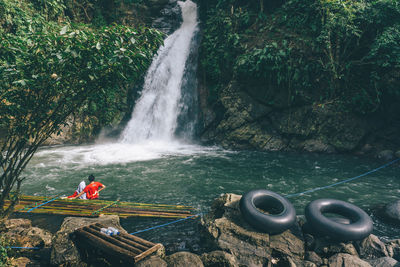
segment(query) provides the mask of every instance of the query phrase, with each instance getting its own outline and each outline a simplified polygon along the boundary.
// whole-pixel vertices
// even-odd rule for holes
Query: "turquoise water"
[[[214,199],[223,193],[242,194],[249,190],[261,188],[268,189],[284,195],[295,193],[327,185],[362,174],[386,163],[378,160],[345,155],[330,155],[243,151],[239,152],[223,150],[215,147],[188,146],[177,146],[169,150],[162,148],[149,150],[150,145],[145,148],[123,147],[114,148],[112,144],[102,146],[58,147],[42,149],[32,160],[24,174],[27,178],[21,191],[26,194],[50,196],[58,194],[72,194],[79,182],[92,173],[107,187],[101,194],[101,199],[154,203],[191,205],[205,213]],[[335,198],[353,203],[370,213],[372,208],[398,199],[400,195],[399,165],[395,164],[357,180],[332,188],[289,199],[295,206],[298,214],[302,214],[307,203],[317,198]],[[154,230],[143,234],[147,238],[157,241],[165,232],[184,231],[195,232],[195,224],[183,222],[165,229]],[[170,220],[138,219],[123,220],[123,225],[131,232],[169,221]],[[399,229],[392,225],[387,225],[374,217],[375,227],[375,234],[385,238],[400,238]],[[98,153],[103,150],[104,154]]]

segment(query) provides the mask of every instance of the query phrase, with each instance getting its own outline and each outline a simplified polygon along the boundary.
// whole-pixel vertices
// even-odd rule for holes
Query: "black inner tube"
[[[271,196],[265,195],[254,198],[253,202],[255,207],[260,210],[260,211],[269,215],[278,215],[284,212],[284,207],[282,203],[277,199]]]

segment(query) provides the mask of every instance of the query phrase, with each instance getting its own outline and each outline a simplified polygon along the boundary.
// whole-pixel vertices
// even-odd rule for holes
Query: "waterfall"
[[[181,8],[183,21],[179,29],[166,38],[163,45],[157,53],[145,77],[145,80],[141,96],[136,103],[131,119],[122,133],[120,139],[121,143],[137,144],[146,141],[173,141],[178,127],[178,117],[182,117],[182,112],[190,113],[187,104],[183,102],[189,97],[183,97],[184,93],[182,88],[189,85],[193,87],[193,82],[189,82],[185,76],[194,76],[184,74],[194,68],[186,65],[193,49],[193,40],[198,30],[197,23],[197,8],[196,4],[189,0],[177,2]],[[193,127],[181,126],[178,128],[189,129],[192,131]]]

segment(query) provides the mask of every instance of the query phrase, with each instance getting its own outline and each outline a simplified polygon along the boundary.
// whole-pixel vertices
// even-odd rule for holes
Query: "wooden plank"
[[[136,254],[138,254],[142,253],[145,250],[147,250],[152,247],[148,247],[133,241],[125,238],[121,236],[121,233],[120,235],[114,236],[113,237],[120,241],[128,244],[136,248],[140,249],[140,252]],[[101,228],[95,225],[90,225],[90,227],[99,231],[100,231]]]
[[[135,257],[135,261],[137,262],[144,258],[145,257],[153,253],[159,249],[160,249],[162,245],[160,244],[156,244],[156,245],[140,254],[136,256]]]
[[[78,235],[76,236],[80,236],[85,239],[83,240],[88,243],[92,246],[100,248],[103,251],[107,254],[113,256],[120,258],[126,261],[131,263],[135,263],[135,255],[131,252],[127,250],[103,240],[103,239],[83,230],[84,229],[78,229],[74,232]]]
[[[125,234],[121,234],[122,237],[126,238],[139,243],[144,245],[150,247],[154,246],[155,244],[151,242],[138,237],[134,235]]]
[[[89,227],[83,227],[83,231],[84,230],[101,238],[113,244],[128,250],[132,252],[133,254],[137,255],[142,253],[143,251],[132,246],[127,245],[127,244],[120,241],[111,236],[109,236],[100,232],[100,231],[93,229]]]
[[[120,233],[120,236],[129,240],[131,240],[144,246],[148,248],[150,248],[154,246],[156,244],[149,241],[143,239],[136,236],[123,233]],[[100,223],[96,223],[95,225],[101,228],[106,227],[100,224]]]

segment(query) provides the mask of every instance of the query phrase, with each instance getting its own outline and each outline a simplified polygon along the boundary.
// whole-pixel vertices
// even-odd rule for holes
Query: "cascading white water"
[[[195,32],[197,31],[197,8],[196,4],[189,0],[184,2],[178,1],[182,11],[183,22],[179,29],[165,39],[164,45],[159,50],[146,75],[143,90],[141,96],[135,106],[132,117],[127,126],[121,135],[120,142],[134,144],[141,143],[145,141],[170,141],[174,139],[174,133],[177,127],[177,119],[180,111],[179,102],[181,95],[181,89],[186,63],[190,53],[190,45]]]

